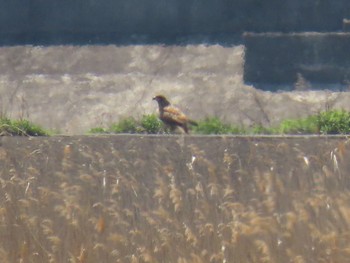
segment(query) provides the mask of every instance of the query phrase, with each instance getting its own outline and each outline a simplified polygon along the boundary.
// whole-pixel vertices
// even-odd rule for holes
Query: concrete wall
[[[243,83],[244,46],[224,47],[220,45],[193,45],[181,46],[135,45],[121,46],[109,45],[107,46],[52,46],[48,47],[28,46],[0,47],[0,114],[15,118],[25,118],[57,133],[70,134],[84,134],[90,129],[96,127],[107,127],[125,117],[141,118],[143,114],[157,114],[157,104],[151,98],[158,94],[165,94],[172,103],[178,106],[193,119],[198,120],[215,116],[228,123],[246,127],[258,124],[269,126],[277,125],[286,118],[300,118],[331,108],[350,110],[350,93],[346,92],[341,93],[326,91],[274,92],[263,92]]]
[[[350,186],[349,175],[350,163],[349,140],[345,137],[255,137],[135,136],[122,135],[93,137],[89,136],[38,138],[0,137],[0,256],[1,262],[226,262],[348,262],[349,257],[350,203]]]
[[[329,0],[286,1],[274,0],[265,1],[257,0],[219,0],[215,1],[183,0],[160,1],[156,0],[139,1],[111,0],[60,0],[46,1],[40,0],[26,1],[14,0],[12,1],[2,1],[0,13],[0,45],[17,45],[30,44],[34,45],[81,44],[135,44],[164,43],[169,45],[195,43],[217,43],[230,46],[242,42],[241,33],[246,32],[303,32],[307,31],[328,32],[338,32],[346,28],[343,21],[350,17],[350,3],[346,0],[333,1]],[[329,56],[322,53],[329,51],[328,44],[332,47],[336,39],[332,36],[330,40],[316,40],[317,44],[310,43],[314,39],[300,40],[266,38],[263,42],[255,37],[245,41],[247,45],[246,81],[250,83],[265,84],[290,84],[295,81],[297,73],[310,77],[310,81],[348,84],[349,67],[341,64],[346,60],[348,41],[337,40],[341,48],[332,49],[334,61],[330,64],[314,65],[315,58],[304,53],[319,53],[323,60],[328,60]],[[278,45],[287,40],[298,44],[294,46],[288,43],[287,52]],[[293,54],[291,62],[284,54]],[[276,53],[281,58],[277,61],[272,55]],[[313,45],[325,46],[320,48]],[[299,62],[301,56],[305,57]]]
[[[263,1],[259,0],[222,0],[212,1],[186,0],[170,0],[166,1],[150,0],[145,1],[129,0],[74,0],[54,0],[50,1],[36,0],[29,1],[15,0],[10,1],[2,0],[1,4],[0,17],[0,44],[12,45],[17,44],[59,44],[76,43],[80,44],[95,43],[156,43],[211,42],[218,42],[228,44],[232,44],[242,32],[247,31],[261,32],[272,31],[292,32],[299,31],[334,31],[342,29],[342,19],[350,17],[350,3],[346,0],[333,1],[329,0],[286,1],[274,0]]]

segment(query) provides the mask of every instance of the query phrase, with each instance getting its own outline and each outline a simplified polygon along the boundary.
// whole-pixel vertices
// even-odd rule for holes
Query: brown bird
[[[162,95],[158,95],[153,98],[154,101],[155,99],[158,103],[159,109],[159,117],[162,122],[168,126],[173,130],[177,127],[181,127],[188,135],[188,124],[194,125],[198,124],[194,121],[189,119],[181,110],[176,107],[172,106],[168,100]]]

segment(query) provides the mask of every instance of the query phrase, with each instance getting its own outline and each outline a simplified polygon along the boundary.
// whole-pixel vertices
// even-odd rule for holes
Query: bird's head
[[[152,97],[154,98],[152,99],[157,101],[159,106],[161,107],[165,107],[171,104],[170,103],[165,97],[166,96],[160,95],[156,95],[158,96]]]

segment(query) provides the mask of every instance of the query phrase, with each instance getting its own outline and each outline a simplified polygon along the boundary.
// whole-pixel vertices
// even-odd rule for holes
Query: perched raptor
[[[172,106],[168,100],[162,95],[158,95],[153,98],[154,101],[155,99],[158,103],[159,109],[159,119],[173,130],[177,127],[181,127],[188,135],[188,124],[194,125],[198,124],[194,121],[189,119],[181,110],[176,107]]]

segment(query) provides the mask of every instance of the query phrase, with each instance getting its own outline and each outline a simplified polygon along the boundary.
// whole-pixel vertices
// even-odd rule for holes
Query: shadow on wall
[[[0,252],[1,263],[20,261],[28,262],[69,262],[241,262],[303,262],[324,261],[347,262],[350,255],[348,248],[349,240],[350,197],[349,190],[349,141],[343,137],[209,137],[179,136],[122,136],[29,138],[1,137],[0,160],[1,205]]]
[[[279,87],[283,86],[287,89],[307,90],[311,88],[341,90],[348,89],[350,81],[350,55],[347,51],[350,44],[350,33],[346,32],[338,33],[334,32],[326,33],[321,33],[309,32],[307,33],[290,33],[286,34],[278,33],[263,33],[259,34],[249,33],[244,33],[244,44],[246,48],[244,72],[244,81],[250,83],[259,88],[271,90],[271,86]]]

